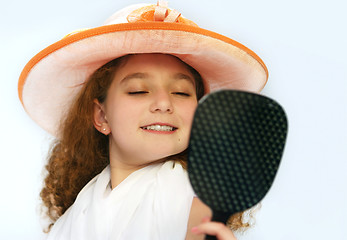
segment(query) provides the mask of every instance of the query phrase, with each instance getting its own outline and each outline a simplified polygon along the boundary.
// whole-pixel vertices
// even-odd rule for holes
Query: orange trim
[[[23,103],[22,97],[22,93],[25,81],[28,75],[31,70],[37,63],[50,54],[72,43],[91,37],[104,34],[115,32],[125,31],[144,30],[161,30],[182,31],[200,34],[214,38],[225,42],[235,46],[241,49],[250,55],[260,63],[263,67],[266,73],[268,79],[268,71],[263,61],[254,52],[243,45],[229,38],[214,32],[201,28],[178,23],[156,22],[136,22],[134,23],[126,23],[122,24],[108,25],[86,30],[66,37],[60,40],[44,49],[36,55],[27,63],[22,72],[19,78],[18,87],[19,100]]]

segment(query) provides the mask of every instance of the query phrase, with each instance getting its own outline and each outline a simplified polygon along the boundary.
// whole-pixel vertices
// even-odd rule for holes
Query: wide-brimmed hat
[[[227,37],[199,27],[193,22],[185,18],[176,10],[168,9],[165,2],[159,1],[157,5],[140,4],[132,5],[117,12],[107,20],[103,26],[74,32],[41,51],[29,61],[21,73],[18,85],[19,97],[25,109],[32,119],[51,134],[55,135],[62,115],[69,106],[83,84],[94,71],[109,61],[124,55],[136,53],[164,53],[176,56],[197,70],[202,76],[206,92],[224,88],[230,88],[258,92],[263,88],[266,83],[268,76],[267,68],[261,59],[252,51],[243,45]]]

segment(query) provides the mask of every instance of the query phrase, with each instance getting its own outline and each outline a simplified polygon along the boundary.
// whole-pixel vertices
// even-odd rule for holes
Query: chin
[[[179,149],[175,151],[163,152],[158,154],[158,153],[153,156],[152,154],[152,160],[155,161],[161,160],[166,158],[170,158],[170,156],[173,156],[183,152],[186,148],[182,148],[184,149]]]

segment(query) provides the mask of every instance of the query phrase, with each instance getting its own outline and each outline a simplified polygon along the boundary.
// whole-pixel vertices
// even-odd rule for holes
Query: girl
[[[193,22],[184,18],[175,10],[168,9],[164,1],[155,5],[133,5],[114,14],[103,26],[71,34],[40,52],[24,68],[19,81],[19,96],[27,112],[38,124],[57,137],[48,156],[47,174],[41,196],[51,222],[48,239],[203,239],[203,234],[215,235],[219,239],[235,239],[233,234],[225,225],[210,221],[211,211],[195,195],[190,185],[186,171],[186,154],[193,115],[199,99],[205,94],[219,88],[231,88],[260,92],[267,80],[267,70],[260,58],[246,47],[228,38],[200,28]],[[248,225],[242,221],[242,212],[232,217],[229,222],[232,229],[238,229]]]

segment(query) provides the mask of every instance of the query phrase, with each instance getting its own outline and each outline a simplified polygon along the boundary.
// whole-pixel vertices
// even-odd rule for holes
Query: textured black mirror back
[[[260,95],[247,92],[228,90],[223,90],[209,95],[201,101],[196,111],[190,136],[188,166],[189,177],[194,190],[198,197],[213,210],[213,220],[224,222],[233,214],[247,209],[257,204],[263,198],[270,188],[273,182],[281,160],[287,134],[287,119],[285,113],[280,105],[271,99]]]

